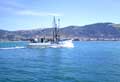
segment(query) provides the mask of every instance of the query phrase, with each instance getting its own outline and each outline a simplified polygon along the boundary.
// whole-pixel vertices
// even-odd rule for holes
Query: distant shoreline
[[[73,39],[73,41],[120,41],[120,38],[119,40],[117,39],[118,40],[114,39],[106,39],[102,40],[90,39]],[[28,40],[29,41],[25,40],[27,41],[18,40],[14,41],[8,40],[4,40],[0,41],[1,42],[31,42]]]

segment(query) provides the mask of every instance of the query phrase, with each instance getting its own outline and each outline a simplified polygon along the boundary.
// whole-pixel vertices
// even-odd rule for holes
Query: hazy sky
[[[53,16],[56,16],[56,18],[60,18],[61,20],[61,27],[72,25],[77,25],[81,26],[83,25],[95,23],[100,22],[107,22],[120,23],[120,0],[0,0],[0,29],[15,30],[28,29],[43,28],[47,27],[51,27],[52,25]]]

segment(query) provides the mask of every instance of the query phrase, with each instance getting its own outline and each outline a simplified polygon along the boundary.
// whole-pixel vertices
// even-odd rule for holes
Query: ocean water
[[[0,43],[0,82],[120,82],[120,42],[118,41],[103,41],[105,42],[99,41],[97,42],[95,41],[91,42],[74,42],[75,47],[73,48],[50,48],[32,49],[28,48],[25,46],[29,43],[25,42],[4,42]]]

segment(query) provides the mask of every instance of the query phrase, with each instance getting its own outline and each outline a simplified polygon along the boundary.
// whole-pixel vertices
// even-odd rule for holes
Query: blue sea
[[[28,48],[26,47],[28,43],[26,42],[1,42],[0,45],[0,82],[120,82],[120,42],[118,41],[92,41],[84,42],[80,41],[78,42],[74,42],[74,48],[48,48],[34,49]]]

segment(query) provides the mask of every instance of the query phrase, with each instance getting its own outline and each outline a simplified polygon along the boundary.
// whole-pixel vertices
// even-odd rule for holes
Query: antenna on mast
[[[53,27],[56,28],[57,26],[55,16],[53,18]]]
[[[60,26],[60,19],[58,19],[58,29]]]

